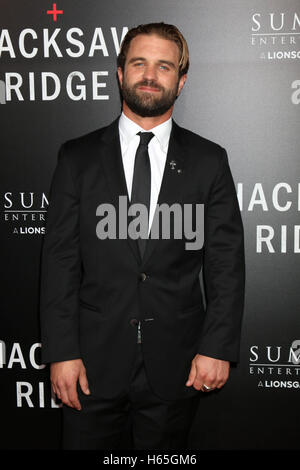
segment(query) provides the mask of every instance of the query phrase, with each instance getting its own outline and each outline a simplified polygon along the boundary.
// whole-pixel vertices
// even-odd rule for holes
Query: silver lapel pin
[[[171,169],[174,170],[176,165],[178,164],[173,160],[170,162]]]

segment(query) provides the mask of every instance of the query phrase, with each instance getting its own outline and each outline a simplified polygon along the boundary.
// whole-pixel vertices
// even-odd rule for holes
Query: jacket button
[[[144,273],[140,273],[139,278],[141,281],[145,281],[147,279],[147,275]]]
[[[132,326],[136,326],[138,324],[138,320],[136,318],[132,318],[130,321],[130,323]]]

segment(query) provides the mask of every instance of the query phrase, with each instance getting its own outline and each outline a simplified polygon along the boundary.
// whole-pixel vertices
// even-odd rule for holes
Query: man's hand
[[[52,363],[50,367],[50,378],[53,391],[62,402],[67,405],[78,410],[81,410],[81,406],[78,398],[77,389],[76,391],[77,379],[83,392],[88,395],[90,394],[86,372],[84,365],[81,359],[72,360]]]
[[[192,361],[190,372],[188,379],[185,385],[189,386],[193,385],[196,390],[206,391],[204,385],[212,389],[218,388],[219,389],[225,384],[229,376],[230,363],[227,361],[212,358],[198,354],[196,354]]]

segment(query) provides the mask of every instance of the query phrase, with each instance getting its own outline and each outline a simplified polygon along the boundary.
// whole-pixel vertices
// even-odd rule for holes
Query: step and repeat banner
[[[300,345],[299,307],[300,207],[300,4],[299,0],[127,0],[73,0],[41,1],[1,0],[0,34],[1,198],[1,277],[0,386],[1,449],[58,449],[60,440],[61,405],[51,393],[49,367],[42,364],[39,325],[39,280],[41,248],[47,214],[49,189],[61,143],[110,123],[121,112],[116,73],[116,59],[122,40],[128,29],[139,24],[160,21],[177,25],[189,43],[191,64],[186,85],[175,106],[174,118],[180,125],[222,145],[227,151],[235,183],[245,230],[247,272],[246,299],[239,364],[232,368],[230,379],[221,392],[203,395],[191,434],[192,446],[201,449],[299,449]]]

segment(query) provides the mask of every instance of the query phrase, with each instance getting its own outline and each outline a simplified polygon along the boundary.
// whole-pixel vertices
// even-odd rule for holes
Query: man
[[[184,449],[188,444],[188,435],[201,393],[221,388],[227,382],[231,361],[238,361],[241,322],[244,297],[244,251],[242,222],[226,152],[221,146],[180,127],[172,119],[174,103],[185,83],[189,66],[188,46],[176,26],[153,23],[134,28],[127,33],[118,56],[118,77],[123,100],[123,112],[113,123],[106,127],[62,144],[52,183],[42,259],[41,294],[42,361],[51,363],[51,381],[53,390],[63,403],[64,448],[79,449],[119,448],[123,431],[131,418],[132,446],[137,449]],[[186,206],[204,205],[204,244],[198,249],[186,249],[187,236],[151,237],[157,208],[161,204]],[[116,209],[118,225],[123,225],[124,207],[120,203],[122,196],[129,207],[140,204],[147,208],[147,226],[139,232],[137,224],[131,226],[130,236],[103,237],[105,214],[103,203]],[[206,303],[204,308],[199,277],[202,268]],[[133,221],[134,212],[129,211],[129,221]]]

